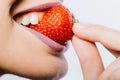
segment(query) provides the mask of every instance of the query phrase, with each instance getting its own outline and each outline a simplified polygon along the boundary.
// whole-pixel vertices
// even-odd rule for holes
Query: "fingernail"
[[[86,22],[78,22],[80,23],[75,23],[74,26],[76,28],[84,28],[89,27],[90,24]]]

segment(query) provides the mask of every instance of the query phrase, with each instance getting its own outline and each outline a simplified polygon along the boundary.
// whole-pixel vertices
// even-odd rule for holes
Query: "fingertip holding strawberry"
[[[68,41],[72,39],[73,33],[72,28],[74,23],[76,23],[76,19],[75,19],[73,14],[71,14],[71,13],[65,6],[61,5],[58,5],[54,7],[47,11],[43,14],[42,19],[41,16],[38,22],[40,24],[34,25],[29,25],[28,27],[37,31],[43,34],[56,42],[60,44],[65,45],[67,42]]]

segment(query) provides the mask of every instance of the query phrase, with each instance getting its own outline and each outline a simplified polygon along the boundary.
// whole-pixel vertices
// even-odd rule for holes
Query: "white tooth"
[[[38,15],[35,14],[31,14],[30,19],[30,23],[34,25],[37,24],[38,24]]]
[[[30,23],[30,17],[28,16],[24,16],[21,22],[21,24],[25,25],[29,25]]]

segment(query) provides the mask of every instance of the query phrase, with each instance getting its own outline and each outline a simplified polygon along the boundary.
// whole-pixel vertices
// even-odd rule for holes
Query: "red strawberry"
[[[43,34],[55,41],[61,44],[65,44],[66,42],[72,38],[73,34],[72,30],[73,22],[72,23],[73,19],[73,16],[67,8],[61,5],[57,5],[59,6],[56,6],[49,10],[50,11],[45,12],[42,18],[43,19],[39,19],[39,25],[34,26],[30,26],[30,28],[35,29],[37,31],[38,31]]]

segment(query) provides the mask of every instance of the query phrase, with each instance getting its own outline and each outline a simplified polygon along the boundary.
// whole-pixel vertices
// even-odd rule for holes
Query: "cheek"
[[[10,49],[10,50],[22,52],[27,53],[33,53],[31,52],[36,53],[44,53],[42,52],[48,53],[50,50],[50,48],[43,43],[43,42],[38,39],[28,31],[27,30],[26,31],[24,27],[17,24],[16,24],[12,27],[11,28],[11,32],[8,36],[8,39],[6,41],[7,45],[6,43],[6,49]]]
[[[39,57],[38,61],[39,60],[42,59],[40,58],[46,59],[47,54],[48,55],[52,56],[51,53],[54,53],[51,49],[38,39],[34,36],[28,31],[26,30],[21,26],[17,24],[16,24],[14,25],[13,25],[9,31],[9,32],[8,34],[6,30],[5,32],[7,33],[4,33],[0,39],[0,44],[1,42],[0,49],[0,66],[3,65],[4,67],[4,63],[6,65],[7,63],[7,67],[11,67],[9,66],[16,67],[13,65],[9,65],[9,63],[11,63],[17,65],[20,63],[24,63],[23,66],[31,65],[33,65],[28,62],[30,61],[31,63],[33,59],[34,60],[35,60]],[[27,60],[26,61],[26,62],[23,61]],[[9,58],[9,62],[8,60]],[[33,62],[34,63],[36,61]]]
[[[66,62],[63,56],[56,56],[52,54],[56,54],[57,53],[53,51],[46,45],[34,36],[28,31],[26,30],[21,26],[17,24],[15,24],[11,29],[11,31],[6,41],[6,44],[4,48],[0,52],[0,56],[3,58],[0,58],[0,66],[1,68],[6,70],[10,72],[18,75],[23,76],[30,78],[41,79],[52,78],[56,78],[57,75],[59,79],[61,77],[66,73],[67,70],[67,67]],[[9,62],[8,60],[9,58]]]

